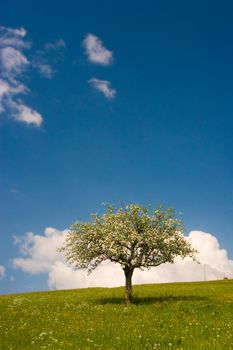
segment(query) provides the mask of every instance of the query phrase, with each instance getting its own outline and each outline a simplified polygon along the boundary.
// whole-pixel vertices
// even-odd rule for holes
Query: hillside
[[[123,288],[114,288],[110,289],[98,288],[34,293],[0,296],[0,350],[20,349],[24,350],[29,349],[104,349],[108,350],[115,349],[123,350],[132,349],[172,349],[181,350],[233,349],[233,280],[222,281],[147,285],[134,286],[135,303],[127,307],[122,303],[123,293]]]

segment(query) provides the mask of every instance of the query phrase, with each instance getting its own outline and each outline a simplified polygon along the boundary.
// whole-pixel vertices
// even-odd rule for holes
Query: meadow
[[[206,350],[233,349],[233,280],[223,280],[223,281],[142,285],[134,286],[134,301],[132,305],[126,306],[123,301],[124,288],[96,288],[73,290],[30,293],[0,296],[0,350],[23,349],[54,349],[58,350],[69,349],[103,349],[110,350],[145,349]]]

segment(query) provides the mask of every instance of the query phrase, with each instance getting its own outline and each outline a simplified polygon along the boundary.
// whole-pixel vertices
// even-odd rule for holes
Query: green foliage
[[[61,250],[64,252],[68,261],[78,268],[87,268],[90,272],[98,266],[98,264],[105,260],[121,264],[123,269],[131,269],[132,271],[136,268],[148,268],[159,265],[166,262],[173,263],[175,258],[179,256],[183,258],[190,255],[194,260],[196,251],[192,248],[190,244],[183,236],[184,228],[181,219],[176,219],[174,209],[164,209],[159,205],[153,212],[146,207],[141,206],[137,204],[131,204],[117,210],[114,206],[107,206],[106,213],[101,216],[94,214],[90,223],[77,222],[72,226],[65,244]]]
[[[59,291],[0,296],[0,350],[35,350],[39,349],[64,350],[91,350],[95,349],[106,350],[150,350],[154,349],[167,350],[228,350],[233,349],[233,280],[223,281],[192,283],[182,283],[136,286],[134,291],[135,295],[134,303],[126,307],[122,300],[123,288],[92,288],[80,290]]]

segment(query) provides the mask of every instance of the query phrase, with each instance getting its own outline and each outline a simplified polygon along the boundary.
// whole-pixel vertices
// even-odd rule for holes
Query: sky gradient
[[[0,264],[6,271],[0,282],[0,293],[44,289],[48,288],[46,274],[31,275],[15,268],[12,261],[20,256],[19,245],[15,244],[14,236],[19,237],[30,231],[42,236],[46,227],[53,227],[59,230],[67,229],[76,219],[88,220],[91,212],[103,212],[102,202],[116,203],[137,202],[154,207],[159,203],[183,213],[183,220],[188,232],[195,230],[207,232],[216,237],[221,247],[227,249],[229,258],[233,259],[233,137],[233,4],[229,1],[175,1],[98,1],[98,3],[86,1],[44,1],[36,2],[3,0],[0,21],[2,28],[2,52],[9,55],[9,37],[13,48],[26,57],[28,63],[18,65],[20,72],[6,65],[5,55],[1,54],[1,79],[9,85],[11,90],[4,95],[4,110],[0,114],[0,193],[1,199]],[[23,83],[25,91],[20,93],[13,92]],[[10,32],[24,27],[26,33]]]

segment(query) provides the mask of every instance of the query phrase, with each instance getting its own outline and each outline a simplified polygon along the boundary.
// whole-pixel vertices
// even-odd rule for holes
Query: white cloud
[[[34,125],[38,127],[42,124],[43,120],[41,114],[34,110],[30,107],[23,104],[16,104],[15,107],[16,111],[13,115],[15,119],[16,120],[20,122],[25,122],[23,123]]]
[[[54,42],[46,44],[43,49],[39,51],[29,60],[27,52],[31,47],[31,43],[26,40],[27,31],[23,27],[14,29],[0,26],[0,71],[1,75],[0,84],[0,113],[7,112],[7,114],[15,120],[21,122],[38,127],[42,124],[43,119],[40,113],[30,106],[27,106],[22,100],[22,95],[30,92],[29,88],[25,85],[22,82],[25,77],[25,73],[27,73],[26,79],[28,76],[29,67],[37,69],[42,76],[48,79],[52,78],[55,72],[53,65],[56,65],[59,59],[62,58],[62,51],[66,46],[64,40],[60,39]],[[52,64],[49,63],[51,59]]]
[[[74,270],[71,266],[66,264],[63,254],[57,252],[56,248],[62,246],[68,230],[60,231],[53,228],[46,228],[44,235],[38,235],[29,233],[22,237],[16,239],[16,245],[18,243],[22,257],[13,259],[13,267],[22,269],[24,272],[32,274],[46,273],[48,276],[48,285],[50,288],[63,289],[76,288],[95,287],[99,286],[106,287],[111,287],[124,285],[124,276],[120,265],[111,263],[107,261],[102,263],[89,276],[85,270]],[[136,284],[170,282],[183,281],[199,281],[204,280],[204,265],[205,263],[206,276],[207,280],[222,279],[225,277],[233,278],[233,260],[229,259],[225,249],[221,249],[217,240],[213,235],[200,231],[191,231],[187,238],[199,252],[199,264],[189,259],[182,260],[178,259],[174,264],[165,264],[147,271],[134,270],[133,283]]]
[[[48,79],[51,79],[53,77],[54,73],[52,67],[47,63],[43,63],[39,61],[36,61],[34,65],[38,70],[40,74],[44,77]]]
[[[7,29],[9,33],[11,33],[16,36],[23,37],[27,34],[26,30],[22,27],[17,29],[8,28],[4,27],[6,31]]]
[[[0,98],[1,98],[5,95],[9,93],[11,88],[10,89],[10,85],[5,81],[1,79],[0,80]]]
[[[28,59],[18,50],[12,47],[7,47],[0,49],[0,60],[2,71],[5,76],[9,76],[12,77],[22,73],[23,72],[25,68],[29,63]]]
[[[2,26],[0,26],[0,47],[13,47],[22,49],[24,48],[28,48],[32,45],[31,44],[30,42],[24,40],[24,36],[25,37],[27,33],[25,29],[23,27],[15,29],[9,28]]]
[[[21,95],[29,92],[29,88],[22,83],[18,78],[22,79],[26,70],[30,66],[30,62],[23,51],[24,50],[30,48],[30,43],[25,40],[26,31],[23,27],[16,29],[8,28],[0,26],[0,66],[1,76],[5,79],[0,79],[0,114],[7,110],[9,115],[18,121],[33,125],[39,127],[43,121],[41,114],[32,108],[24,104],[19,98]]]
[[[15,237],[15,244],[17,244],[23,257],[19,258],[15,258],[13,261],[13,266],[17,268],[21,268],[25,272],[33,274],[41,273],[45,272],[49,272],[54,264],[59,261],[64,262],[64,258],[63,255],[57,252],[57,248],[63,244],[67,230],[61,231],[57,230],[53,228],[47,227],[44,232],[44,235],[37,235],[30,232],[21,237]]]
[[[4,80],[0,79],[0,113],[4,111],[5,109],[4,105],[4,101],[5,97],[7,97],[11,92],[11,86]]]
[[[108,262],[104,262],[100,265],[89,275],[87,275],[87,272],[83,270],[75,270],[63,262],[57,261],[51,268],[48,277],[48,285],[50,289],[70,289],[77,288],[100,287],[115,287],[124,285],[124,276],[121,267],[116,264],[112,264]]]
[[[54,76],[55,72],[55,68],[60,60],[63,58],[63,52],[66,47],[65,41],[62,39],[60,39],[56,41],[51,43],[47,43],[41,50],[38,50],[34,56],[32,63],[33,67],[37,69],[41,75],[41,76],[45,78],[50,79]]]
[[[27,93],[28,91],[27,87],[25,85],[14,79],[10,79],[12,80],[10,82],[6,80],[0,79],[0,113],[4,111],[5,111],[6,108],[10,108],[12,113],[14,107],[17,103],[13,100],[14,95],[23,94]]]
[[[66,44],[64,40],[63,39],[59,39],[59,40],[54,41],[56,42],[48,43],[44,46],[45,50],[56,50],[62,48],[66,48]]]
[[[85,52],[87,56],[89,61],[96,64],[105,65],[105,66],[111,64],[113,60],[113,52],[104,47],[102,41],[96,36],[92,34],[87,34],[84,39],[83,41],[83,45],[85,49]]]
[[[2,279],[5,275],[5,267],[1,265],[0,266],[0,279]]]
[[[6,80],[0,79],[0,99],[7,95],[12,94],[10,95],[18,94],[22,94],[27,92],[28,91],[27,87],[23,84],[15,80],[12,80],[10,83]]]
[[[102,80],[95,78],[93,78],[88,81],[91,86],[95,89],[103,94],[104,94],[105,97],[109,99],[113,99],[116,95],[116,90],[111,87],[111,82],[110,82],[106,80]]]

